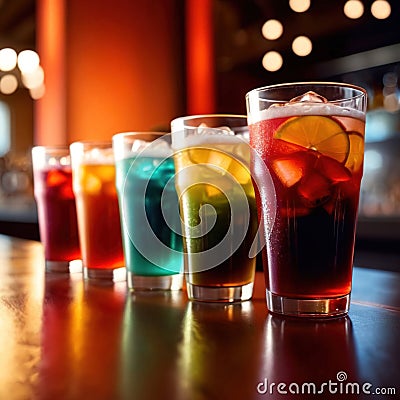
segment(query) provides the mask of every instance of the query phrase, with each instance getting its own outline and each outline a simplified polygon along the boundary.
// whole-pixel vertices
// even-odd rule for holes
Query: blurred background
[[[245,114],[245,94],[253,88],[276,83],[310,80],[347,82],[363,86],[369,94],[365,160],[356,248],[356,265],[400,270],[400,97],[399,86],[400,64],[400,1],[393,0],[152,0],[0,0],[0,233],[39,240],[35,203],[33,199],[30,149],[37,144],[66,144],[83,139],[109,139],[114,133],[131,130],[168,130],[170,120],[180,115],[220,112]]]

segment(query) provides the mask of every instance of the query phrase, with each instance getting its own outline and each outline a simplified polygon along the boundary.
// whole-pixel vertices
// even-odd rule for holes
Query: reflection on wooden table
[[[186,293],[127,293],[125,281],[108,286],[97,286],[83,281],[81,273],[45,275],[41,244],[0,236],[0,399],[254,399],[311,398],[307,394],[295,397],[289,390],[301,393],[303,383],[308,383],[303,390],[323,390],[320,398],[396,398],[388,389],[400,391],[400,350],[398,344],[400,329],[400,274],[355,268],[353,298],[349,316],[341,319],[313,321],[273,316],[266,311],[262,273],[257,273],[255,293],[252,301],[231,305],[188,302]],[[371,383],[370,392],[384,388],[387,394],[383,396],[362,394],[363,383]],[[340,393],[340,382],[343,389],[359,387],[360,395]]]

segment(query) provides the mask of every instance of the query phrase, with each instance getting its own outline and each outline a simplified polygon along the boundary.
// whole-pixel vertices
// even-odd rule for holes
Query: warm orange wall
[[[65,74],[65,54],[66,40],[65,35],[66,31],[65,26],[65,5],[67,0],[37,0],[37,22],[36,26],[37,34],[37,48],[45,74],[45,95],[34,103],[34,144],[45,145],[61,145],[67,143],[66,128],[66,86],[67,78]]]
[[[214,35],[213,18],[213,0],[186,0],[186,4],[185,17],[187,25],[185,42],[186,46],[186,74],[187,96],[187,110],[188,114],[199,114],[212,113],[216,112],[215,73]]]
[[[49,3],[63,3],[66,7],[65,52],[66,56],[65,85],[66,83],[65,104],[66,115],[65,138],[67,143],[82,139],[108,139],[116,132],[130,130],[149,130],[162,125],[168,126],[171,119],[183,113],[184,107],[183,95],[182,56],[178,26],[176,18],[181,10],[177,9],[178,1],[152,0],[38,0],[38,7],[50,7]],[[35,138],[51,140],[51,131],[45,128],[44,121],[59,105],[46,102],[44,97],[42,110],[37,117],[42,120],[36,124]],[[52,73],[57,74],[62,73],[62,68],[55,71],[49,63],[43,66],[49,83],[53,81],[47,74]],[[49,49],[44,37],[38,37],[38,50],[47,53]],[[49,20],[40,20],[39,24],[47,25]],[[46,29],[41,28],[38,33],[46,34]],[[63,116],[58,115],[61,126]],[[55,99],[61,104],[63,99]],[[62,40],[62,32],[58,32]]]

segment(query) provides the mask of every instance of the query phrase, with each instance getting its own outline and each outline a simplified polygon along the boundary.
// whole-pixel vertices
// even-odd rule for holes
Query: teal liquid
[[[173,177],[175,172],[173,160],[168,158],[138,157],[116,161],[116,184],[119,200],[123,243],[126,267],[132,274],[143,276],[163,276],[183,272],[182,238],[180,234],[181,230],[178,199],[175,189]]]

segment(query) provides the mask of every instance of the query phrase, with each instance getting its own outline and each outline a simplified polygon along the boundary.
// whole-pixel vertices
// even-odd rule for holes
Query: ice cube
[[[47,181],[46,183],[48,187],[59,186],[63,184],[67,181],[67,177],[63,172],[63,171],[56,169],[52,170],[49,170],[47,177]]]
[[[144,140],[137,139],[133,142],[131,150],[132,152],[133,153],[137,153],[142,151],[151,143]]]
[[[101,179],[99,178],[95,175],[91,173],[87,173],[85,177],[84,186],[84,190],[88,193],[93,195],[97,195],[101,192],[102,184]]]
[[[309,91],[301,95],[291,99],[289,102],[289,104],[297,103],[301,102],[302,103],[306,102],[309,103],[328,103],[328,100],[324,97],[312,91]]]
[[[68,156],[61,157],[59,163],[60,161],[60,165],[65,166],[69,166],[71,163],[69,154]]]
[[[114,164],[114,158],[113,149],[111,148],[95,148],[90,150],[85,153],[85,164]]]
[[[245,141],[244,143],[240,143],[234,146],[233,145],[232,153],[233,157],[239,162],[247,166],[250,164],[250,147]]]
[[[329,157],[320,156],[316,165],[316,166],[326,178],[333,182],[340,182],[349,181],[351,178],[351,174],[349,170],[342,164],[335,160]]]
[[[297,160],[293,159],[277,159],[272,162],[272,168],[280,180],[286,187],[290,187],[296,184],[303,176],[305,167],[303,163]]]
[[[208,126],[204,123],[203,123],[198,126],[197,130],[197,134],[200,135],[222,135],[220,134],[227,135],[234,135],[235,133],[227,126],[215,127],[213,128]]]
[[[172,155],[172,151],[170,143],[165,140],[164,138],[159,138],[151,143],[151,145],[147,148],[145,153],[150,155],[154,157],[168,157]]]
[[[102,165],[97,167],[96,172],[97,175],[100,180],[104,183],[108,182],[112,182],[114,185],[115,179],[115,167],[112,165]]]
[[[309,175],[302,180],[300,185],[298,189],[298,193],[307,201],[308,205],[314,207],[322,204],[328,200],[330,196],[332,187],[328,179],[316,172]]]
[[[60,188],[61,196],[65,199],[75,199],[74,194],[70,185],[64,185]]]
[[[151,142],[147,142],[142,140],[137,140],[133,143],[132,150],[133,153],[138,156],[139,155],[143,157],[150,157],[163,158],[168,157],[172,155],[172,150],[170,145],[166,138],[161,137]]]

